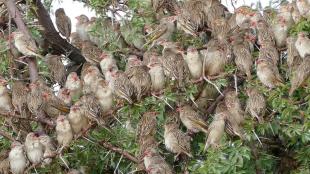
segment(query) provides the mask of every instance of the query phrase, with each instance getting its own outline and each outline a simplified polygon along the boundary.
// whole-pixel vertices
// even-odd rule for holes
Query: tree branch
[[[40,24],[44,29],[42,32],[43,37],[47,40],[55,51],[62,54],[67,55],[68,55],[69,59],[77,63],[84,63],[85,59],[82,55],[79,49],[78,49],[69,43],[68,44],[67,40],[62,38],[56,30],[53,24],[49,14],[43,5],[40,0],[32,0],[32,4],[36,7],[34,11],[38,18]]]
[[[16,141],[11,135],[6,132],[2,130],[0,130],[0,135],[4,137],[5,138],[6,138],[12,142]]]

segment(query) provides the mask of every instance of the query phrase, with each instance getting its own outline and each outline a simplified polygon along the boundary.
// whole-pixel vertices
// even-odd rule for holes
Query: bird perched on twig
[[[82,51],[81,49],[82,54],[85,58],[87,62],[91,63],[93,65],[98,65],[100,62],[100,57],[102,52],[101,49],[96,46],[96,45],[89,41],[84,41],[82,44]]]
[[[46,62],[49,70],[54,81],[58,83],[59,85],[64,86],[64,85],[66,78],[66,70],[63,63],[62,64],[61,56],[49,54],[48,53],[45,57]]]
[[[59,31],[69,42],[69,40],[71,32],[71,20],[66,14],[63,8],[58,8],[55,13],[56,20],[56,24]]]
[[[157,93],[162,93],[160,92],[164,89],[166,80],[165,77],[164,70],[159,60],[160,58],[154,55],[154,56],[151,57],[149,62],[148,62],[147,66],[149,69],[149,73],[151,78],[152,88],[152,92]]]
[[[26,136],[25,143],[25,150],[28,158],[30,162],[34,163],[32,164],[37,164],[41,162],[43,160],[44,148],[42,144],[40,143],[39,134],[40,133],[31,132]]]
[[[102,75],[97,67],[98,66],[91,65],[87,63],[84,63],[81,74],[81,78],[83,83],[83,93],[86,94],[93,92],[95,92],[97,86],[97,82],[101,79],[102,79]]]
[[[113,56],[113,54],[106,52],[105,53],[104,50],[100,56],[100,67],[103,74],[105,75],[107,71],[112,70],[112,72],[114,72],[118,71],[118,67],[116,63],[116,61]],[[106,77],[105,79],[108,81],[108,80]]]
[[[297,39],[295,43],[295,46],[301,57],[304,58],[308,55],[310,55],[310,39],[308,37],[306,32],[300,32],[299,34],[298,32],[298,36]]]
[[[7,81],[2,77],[0,75],[0,109],[3,111],[9,112],[13,111],[12,99],[6,86],[7,85]]]
[[[195,110],[189,105],[185,105],[183,106],[178,108],[177,111],[179,111],[179,113],[180,119],[184,126],[191,132],[196,133],[200,131],[205,132],[203,133],[208,133],[208,127],[206,123],[205,122]]]
[[[203,67],[202,60],[198,51],[195,47],[190,46],[187,50],[187,54],[184,58],[186,63],[187,63],[191,76],[192,79],[196,81],[202,79],[202,73]]]
[[[71,72],[67,77],[67,79],[65,83],[65,88],[69,90],[70,95],[71,99],[72,100],[74,101],[78,99],[82,94],[83,87],[82,82],[76,72]]]
[[[265,113],[266,107],[266,102],[263,94],[260,93],[257,89],[253,88],[249,88],[245,90],[248,96],[248,98],[246,102],[246,107],[245,111],[249,113],[252,117],[257,119],[260,124],[263,120],[263,117]]]
[[[69,145],[71,142],[73,138],[73,134],[71,126],[69,122],[65,116],[61,115],[59,115],[56,121],[56,132],[58,144],[64,147]]]
[[[297,8],[298,8],[300,15],[306,18],[309,18],[310,16],[310,2],[307,0],[297,0],[296,3]]]
[[[103,79],[98,82],[97,87],[95,94],[96,98],[97,98],[102,109],[102,112],[107,112],[111,111],[111,110],[113,106],[113,93],[111,89],[109,87],[108,83],[104,80]]]
[[[47,134],[41,133],[39,136],[39,140],[42,145],[43,145],[44,148],[43,159],[44,157],[43,161],[43,165],[48,165],[52,162],[52,158],[48,158],[51,156],[55,154],[56,153],[55,150],[56,150],[51,138]]]
[[[144,140],[148,137],[154,137],[156,133],[157,120],[156,119],[157,113],[155,112],[145,112],[141,118],[137,126],[137,132],[136,136],[140,145],[142,144]]]
[[[310,78],[310,55],[304,58],[300,65],[299,64],[293,72],[292,71],[291,83],[291,87],[289,91],[289,95],[291,96],[297,88],[299,88],[304,82]]]
[[[266,43],[270,43],[274,44],[275,42],[274,34],[273,33],[270,26],[269,26],[267,22],[263,20],[259,20],[258,22],[252,22],[252,24],[251,25],[256,27],[258,32],[258,44]]]
[[[257,65],[257,75],[260,81],[266,86],[271,89],[282,84],[282,78],[277,67],[275,66],[273,61],[266,58],[261,58],[256,61]]]
[[[82,41],[87,41],[89,40],[89,36],[86,29],[87,29],[88,21],[89,23],[89,18],[85,15],[81,15],[76,17],[77,21],[78,21],[76,25],[76,31],[79,37]]]
[[[82,49],[82,45],[83,41],[82,40],[77,32],[72,32],[74,33],[71,33],[70,39],[70,43],[74,46],[79,49]]]
[[[44,57],[42,55],[38,54],[38,49],[35,42],[32,38],[28,38],[25,34],[20,31],[11,32],[14,39],[14,45],[18,50],[21,53],[25,56],[29,56],[38,57],[42,59],[44,59]]]
[[[302,62],[302,59],[300,55],[299,54],[298,50],[297,50],[295,45],[297,38],[293,37],[295,36],[292,36],[288,37],[286,41],[287,47],[287,62],[289,69],[290,74],[292,71],[293,70]]]
[[[169,165],[157,151],[155,148],[148,148],[144,153],[144,163],[146,170],[148,174],[157,174],[159,173],[172,174],[173,172],[170,166]]]
[[[259,59],[267,59],[272,61],[275,66],[277,66],[278,62],[280,58],[280,57],[279,53],[277,49],[273,43],[263,42],[262,44],[261,42],[261,47],[259,53]]]
[[[27,166],[28,161],[27,160],[25,156],[24,147],[20,142],[13,142],[11,146],[11,150],[9,154],[9,159],[11,172],[14,174],[23,174]]]
[[[177,154],[175,158],[175,159],[181,154],[185,154],[190,157],[192,157],[190,145],[191,139],[191,137],[185,134],[179,129],[179,125],[173,122],[169,122],[164,125],[164,142],[167,149],[172,152]]]
[[[88,126],[88,120],[85,116],[84,110],[83,106],[80,105],[83,103],[79,102],[76,102],[70,109],[70,113],[68,115],[68,120],[72,128],[72,131],[76,134],[80,133],[80,132]]]

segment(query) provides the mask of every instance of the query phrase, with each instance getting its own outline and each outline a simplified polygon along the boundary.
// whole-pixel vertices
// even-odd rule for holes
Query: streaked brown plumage
[[[296,40],[298,39],[293,36],[289,36],[291,37],[288,37],[286,41],[287,41],[287,62],[289,69],[290,72],[296,68],[302,61],[302,59],[299,54],[298,51],[295,46],[295,44]]]
[[[93,94],[86,94],[85,96],[84,94],[76,104],[79,105],[80,105],[81,109],[85,116],[87,118],[92,121],[96,122],[99,125],[104,125],[105,123],[105,118],[103,118],[103,112],[98,100]]]
[[[100,58],[102,51],[101,49],[96,46],[96,45],[89,41],[84,41],[82,44],[82,51],[81,49],[82,54],[85,58],[87,62],[91,63],[92,65],[96,65],[100,63],[101,59]]]
[[[259,53],[259,59],[267,59],[272,61],[275,66],[277,66],[278,62],[280,58],[279,52],[278,51],[276,47],[273,43],[261,43],[261,47]]]
[[[271,30],[270,26],[265,21],[261,20],[260,21],[259,20],[257,24],[258,36],[258,42],[259,44],[266,43],[273,43],[274,45],[275,41],[274,36],[272,31]]]
[[[145,113],[144,113],[139,122],[137,126],[137,134],[136,136],[139,143],[140,144],[142,144],[144,140],[148,137],[152,137],[155,136],[156,132],[156,128],[157,122],[156,118],[157,114],[154,112],[147,112]]]
[[[37,83],[35,82],[34,82],[29,85],[30,92],[28,94],[27,99],[28,103],[27,101],[28,108],[32,113],[36,115],[39,112],[43,105],[43,99],[41,93],[41,91]]]
[[[271,89],[282,84],[282,78],[277,67],[278,66],[275,66],[273,61],[269,59],[263,58],[261,58],[257,60],[257,75],[260,81],[266,86]]]
[[[61,34],[69,40],[69,39],[71,32],[71,20],[66,14],[63,8],[58,8],[60,9],[57,9],[55,13],[56,19],[56,24],[58,29]]]
[[[198,51],[195,47],[190,46],[187,50],[187,55],[185,57],[185,62],[187,63],[191,76],[192,80],[198,80],[202,78],[203,64],[201,57]]]
[[[73,32],[70,37],[70,43],[74,46],[79,49],[82,49],[82,45],[83,41],[82,40],[79,36],[77,32]]]
[[[172,174],[173,172],[171,168],[171,167],[158,152],[155,148],[148,148],[144,153],[144,163],[146,170],[148,174],[160,174],[158,173],[167,174]]]
[[[228,22],[225,18],[219,18],[214,21],[212,21],[212,35],[214,35],[218,40],[222,40],[227,38],[226,37],[230,30],[230,26]]]
[[[246,107],[245,111],[249,113],[252,117],[257,119],[260,123],[263,121],[263,117],[265,113],[266,107],[266,102],[263,94],[262,94],[255,88],[249,88],[245,90],[248,96],[248,98],[246,102]]]
[[[40,163],[43,159],[44,149],[43,145],[40,143],[39,134],[34,132],[30,132],[27,136],[25,140],[24,146],[25,144],[25,150],[28,158],[31,163],[36,164]]]
[[[85,117],[85,111],[83,107],[80,102],[76,102],[70,109],[70,113],[68,115],[68,121],[69,121],[72,128],[73,133],[77,134],[81,132],[82,130],[87,128],[88,124],[88,118]]]
[[[291,96],[297,88],[299,88],[304,82],[310,78],[310,56],[306,56],[308,57],[305,57],[299,66],[292,72],[291,83],[291,87],[289,91],[289,95]]]
[[[123,72],[117,71],[119,72],[112,72],[112,78],[110,82],[109,81],[109,85],[112,90],[114,94],[120,98],[124,99],[130,103],[131,104],[133,103],[133,99],[135,91],[135,88],[131,81],[129,80],[127,75]]]
[[[238,97],[238,93],[237,95],[235,91],[234,91],[232,90],[228,92],[225,95],[224,101],[228,111],[229,111],[232,119],[230,120],[236,122],[238,125],[242,123],[243,123],[244,119],[244,115],[243,111],[241,107],[240,101]]]
[[[48,54],[45,56],[47,65],[50,72],[51,76],[55,82],[56,82],[63,87],[66,79],[66,70],[63,63],[62,64],[61,56],[49,54]]]
[[[304,58],[309,55],[310,55],[310,40],[307,35],[309,34],[305,32],[299,32],[298,35],[297,39],[295,43],[295,46],[301,57]]]
[[[9,91],[6,86],[7,85],[7,81],[2,77],[0,75],[0,107],[1,111],[3,111],[8,112],[13,111],[12,99],[10,95],[9,96]]]

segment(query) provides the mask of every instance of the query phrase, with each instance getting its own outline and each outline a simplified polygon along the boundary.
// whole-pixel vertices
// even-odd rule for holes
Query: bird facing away
[[[63,8],[58,8],[60,9],[57,9],[55,13],[56,19],[56,25],[58,29],[62,36],[63,35],[69,42],[69,40],[71,33],[71,20],[66,14]]]

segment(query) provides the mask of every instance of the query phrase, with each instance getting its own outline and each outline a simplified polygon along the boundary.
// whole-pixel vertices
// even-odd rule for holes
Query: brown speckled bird
[[[301,57],[304,58],[309,55],[310,55],[310,39],[308,37],[306,32],[301,32],[299,33],[298,34],[298,35],[297,39],[295,43],[295,46]]]
[[[156,112],[148,112],[144,113],[139,122],[137,126],[137,132],[136,136],[139,143],[140,145],[143,142],[146,137],[151,137],[155,136],[156,132],[156,128],[157,122],[156,118],[157,114]]]
[[[102,74],[100,72],[99,68],[97,66],[91,65],[88,63],[84,63],[83,68],[82,66],[81,78],[83,82],[83,93],[86,94],[93,92],[95,92],[97,85],[97,81],[98,83],[101,78],[102,80]]]
[[[69,146],[73,138],[73,134],[71,126],[68,120],[65,116],[61,115],[59,115],[56,121],[56,133],[57,137],[56,138],[58,142],[59,145],[63,147]]]
[[[111,89],[109,88],[108,83],[104,80],[103,79],[98,82],[97,87],[95,94],[95,95],[98,100],[103,112],[111,112],[111,110],[113,106],[113,93]]]
[[[310,78],[310,56],[306,56],[299,66],[292,72],[291,83],[291,87],[289,91],[289,95],[291,96],[297,88],[299,88],[304,82]]]
[[[202,75],[203,65],[202,60],[198,51],[195,47],[190,46],[187,50],[187,55],[185,57],[185,62],[187,63],[191,76],[191,78],[195,81],[200,80],[202,79]]]
[[[89,40],[89,36],[87,32],[87,27],[89,20],[89,18],[85,15],[81,15],[76,17],[76,19],[79,21],[76,24],[76,31],[79,37],[82,41],[87,41]]]
[[[70,43],[74,46],[79,49],[82,49],[82,44],[83,42],[81,38],[80,38],[78,33],[77,32],[73,32],[70,37]]]
[[[265,58],[261,58],[256,61],[257,65],[257,75],[260,81],[266,86],[271,89],[282,84],[282,78],[277,67],[278,66],[275,66],[273,61]]]
[[[295,46],[295,44],[296,40],[298,39],[293,36],[289,36],[291,37],[288,37],[286,41],[287,43],[287,63],[289,68],[290,74],[302,61],[302,59],[299,54],[298,51]]]
[[[164,125],[164,142],[167,149],[173,153],[175,153],[177,154],[175,158],[179,156],[181,154],[185,154],[190,157],[192,157],[190,145],[191,139],[191,137],[182,132],[179,128],[179,125],[175,123],[171,122],[169,122]]]
[[[99,125],[104,125],[106,120],[103,117],[103,111],[98,100],[95,96],[96,95],[90,94],[86,94],[85,96],[84,94],[76,104],[78,103],[81,107],[82,112],[84,112],[85,117],[92,121],[96,122]]]
[[[153,56],[149,62],[148,62],[147,66],[149,69],[149,73],[151,78],[152,88],[152,92],[157,93],[161,93],[165,86],[166,79],[165,77],[164,70],[160,62],[159,61],[160,58],[156,56]]]
[[[27,101],[28,108],[32,113],[36,115],[39,112],[43,105],[43,99],[41,93],[41,89],[39,87],[37,82],[32,82],[29,86],[30,92],[28,94],[27,99],[28,103]]]
[[[56,24],[59,31],[63,36],[67,38],[68,41],[71,33],[71,20],[66,14],[63,8],[60,8],[56,10],[55,14],[56,20]]]
[[[63,63],[62,64],[61,56],[49,54],[48,53],[45,57],[46,62],[52,78],[56,82],[60,85],[63,86],[65,82],[66,78],[66,70]]]
[[[85,58],[87,62],[91,63],[93,65],[97,65],[99,64],[101,60],[100,58],[102,51],[101,49],[96,46],[96,45],[89,41],[84,41],[82,44],[82,51],[81,49],[82,54]]]
[[[267,59],[272,61],[275,66],[277,66],[278,62],[280,58],[279,52],[278,51],[276,47],[273,43],[261,43],[261,47],[259,53],[259,59]]]
[[[259,44],[266,43],[273,43],[274,45],[275,41],[274,36],[273,32],[272,32],[270,27],[267,23],[266,21],[262,20],[261,20],[257,22],[257,24],[254,22],[251,24],[257,27],[258,33],[258,42]]]
[[[173,174],[171,167],[164,159],[155,148],[148,148],[144,153],[144,163],[146,170],[148,174],[157,174],[161,173],[166,174]]]
[[[238,125],[242,123],[243,123],[244,119],[244,115],[243,111],[241,107],[240,101],[238,97],[238,93],[237,95],[235,91],[234,91],[232,90],[228,92],[225,95],[224,101],[228,111],[230,112],[231,117]]]
[[[2,77],[0,75],[0,107],[1,111],[5,111],[8,112],[13,111],[12,99],[6,86],[7,85],[7,81]]]
[[[76,134],[80,133],[82,130],[87,128],[89,123],[88,122],[88,118],[85,117],[85,112],[84,114],[83,106],[80,106],[80,104],[78,101],[75,105],[71,106],[70,111],[70,113],[68,115],[68,121],[69,121],[72,128],[72,131]]]
[[[27,166],[28,161],[25,155],[24,149],[24,145],[23,145],[19,142],[16,141],[12,143],[11,147],[11,151],[10,151],[8,159],[9,159],[11,172],[14,174],[23,174]]]
[[[39,136],[39,140],[41,144],[42,144],[44,149],[43,158],[44,158],[43,161],[43,165],[48,165],[52,162],[52,158],[49,158],[49,156],[51,156],[55,154],[56,153],[56,149],[53,143],[53,141],[49,135],[42,133]]]
[[[76,101],[82,94],[82,90],[83,86],[82,82],[76,72],[71,72],[68,76],[66,81],[65,84],[65,88],[69,90],[71,99],[74,101]]]
[[[185,105],[177,109],[179,111],[180,115],[180,119],[183,124],[188,130],[190,132],[196,133],[200,131],[205,132],[203,133],[208,133],[208,127],[206,123],[205,122],[195,110],[189,105]]]
[[[246,107],[245,111],[249,113],[252,117],[257,119],[259,122],[260,124],[263,120],[263,117],[265,113],[266,109],[266,102],[263,94],[260,93],[257,89],[253,88],[249,88],[245,90],[248,96],[248,98],[246,102]]]
[[[43,145],[40,143],[39,134],[39,133],[34,132],[30,132],[26,137],[24,145],[25,145],[25,150],[28,158],[31,163],[36,164],[40,163],[43,159],[44,149]]]

